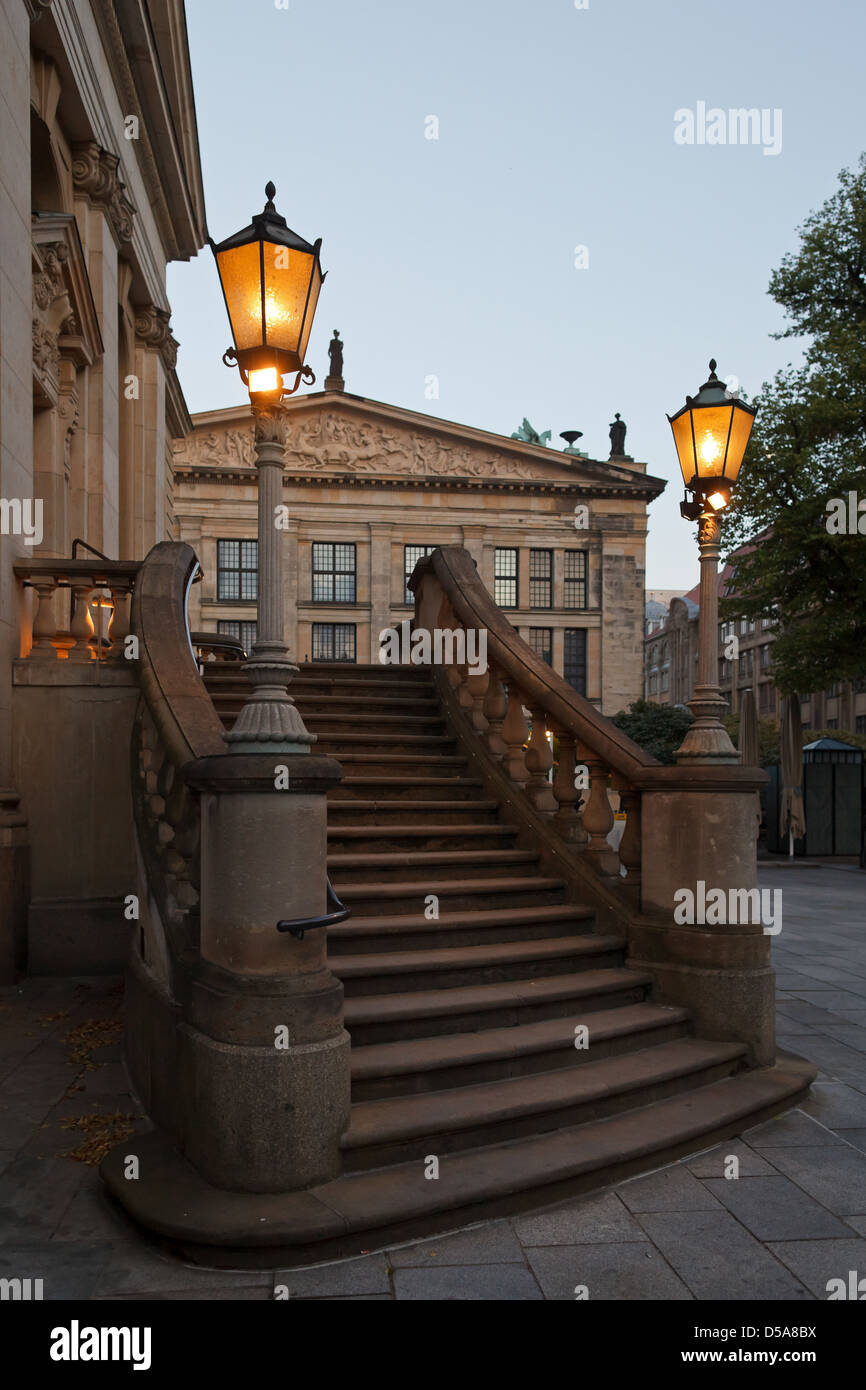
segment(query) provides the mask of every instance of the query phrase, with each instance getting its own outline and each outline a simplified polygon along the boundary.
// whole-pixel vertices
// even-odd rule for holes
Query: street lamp
[[[698,521],[700,572],[698,679],[689,707],[695,718],[676,756],[679,763],[736,763],[740,759],[720,719],[727,707],[718,687],[718,572],[721,514],[730,502],[757,411],[739,400],[716,376],[716,360],[710,360],[710,377],[701,387],[696,397],[686,397],[686,404],[669,419],[687,493],[679,508],[684,518]]]
[[[256,640],[243,669],[253,688],[226,740],[234,752],[306,753],[316,738],[308,733],[287,688],[298,668],[291,662],[284,641],[281,532],[284,528],[281,498],[286,446],[286,415],[281,401],[298,390],[302,380],[312,384],[316,378],[304,359],[323,277],[319,260],[320,240],[310,244],[290,230],[274,206],[275,185],[267,183],[264,212],[253,217],[250,225],[216,245],[211,241],[234,341],[222,357],[227,366],[237,365],[249,391],[254,423],[255,458],[258,475],[258,599]],[[295,372],[294,384],[287,388],[283,378]]]

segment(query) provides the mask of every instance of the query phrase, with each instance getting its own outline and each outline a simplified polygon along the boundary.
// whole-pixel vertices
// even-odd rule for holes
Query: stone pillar
[[[392,625],[391,556],[392,523],[370,523],[369,524],[370,548],[370,651],[369,660],[374,664],[378,664],[380,647],[379,638],[380,632]],[[395,601],[401,602],[403,597],[402,591]]]
[[[752,1062],[769,1066],[775,1058],[775,975],[770,966],[770,938],[760,922],[751,921],[751,901],[744,896],[757,886],[753,795],[768,779],[762,770],[714,764],[649,769],[636,780],[642,791],[641,822],[641,920],[630,929],[629,965],[653,970],[660,1001],[689,1008],[699,1036],[710,1038],[746,1042]],[[677,922],[674,915],[687,889],[696,903],[712,889],[722,889],[727,905],[723,922]],[[737,923],[728,922],[731,889],[737,891]]]
[[[10,985],[26,968],[27,946],[27,910],[29,898],[29,850],[26,818],[19,807],[19,795],[11,788],[0,788],[0,919],[4,927],[0,935],[0,985]]]
[[[727,705],[720,693],[718,682],[718,564],[720,552],[720,524],[718,516],[707,507],[699,519],[700,571],[698,681],[689,704],[694,720],[676,756],[679,764],[738,763],[738,756],[720,718],[727,712]]]
[[[350,1116],[350,1040],[342,1025],[343,986],[327,967],[325,929],[315,927],[300,940],[276,930],[278,920],[317,917],[326,912],[326,791],[340,776],[339,764],[321,755],[255,755],[209,757],[188,765],[183,774],[201,796],[201,961],[194,970],[180,1043],[178,1107],[181,1151],[210,1185],[234,1191],[279,1193],[308,1187],[335,1177],[341,1170],[339,1141]]]

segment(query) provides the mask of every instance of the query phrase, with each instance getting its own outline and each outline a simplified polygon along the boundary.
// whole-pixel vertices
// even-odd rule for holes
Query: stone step
[[[560,877],[532,876],[461,879],[448,878],[444,880],[433,878],[428,882],[416,878],[394,882],[345,881],[337,877],[333,883],[342,901],[354,910],[362,906],[368,917],[423,914],[429,897],[434,894],[439,900],[446,899],[448,911],[472,911],[513,907],[516,901],[529,907],[564,903],[566,884]]]
[[[335,798],[331,797],[328,804],[328,821],[337,831],[341,825],[388,826],[422,825],[431,823],[460,825],[479,822],[484,816],[489,823],[496,824],[500,804],[494,800],[466,800],[462,801],[434,800],[379,800],[356,797]]]
[[[516,828],[497,824],[433,824],[390,826],[365,825],[329,826],[327,833],[329,852],[347,853],[356,848],[363,848],[365,854],[383,854],[402,849],[422,848],[426,852],[447,850],[453,846],[470,846],[474,849],[492,849],[512,841],[519,832]]]
[[[327,852],[327,864],[330,875],[340,881],[351,873],[353,884],[373,884],[384,890],[396,877],[402,883],[408,873],[414,873],[418,892],[426,893],[428,876],[446,868],[453,879],[500,879],[510,867],[521,868],[538,863],[540,856],[537,850],[508,849],[463,849],[451,848],[444,850],[406,850],[383,853],[362,852],[338,853]]]
[[[142,1179],[130,1184],[126,1174],[127,1144],[115,1145],[99,1170],[111,1194],[120,1200],[134,1221],[154,1231],[182,1258],[213,1268],[286,1268],[374,1251],[483,1220],[551,1204],[621,1182],[625,1178],[706,1149],[798,1104],[816,1075],[814,1066],[782,1053],[775,1066],[747,1071],[611,1116],[575,1126],[451,1154],[436,1180],[425,1180],[420,1160],[362,1172],[346,1173],[313,1189],[281,1194],[235,1193],[211,1187],[179,1154],[171,1138],[157,1128],[135,1138]]]
[[[617,967],[622,965],[622,942],[618,937],[605,938],[588,934],[507,942],[491,942],[470,946],[445,945],[429,949],[388,951],[342,955],[331,959],[331,969],[343,981],[346,998],[430,989],[443,989],[524,979],[530,975],[533,980],[588,969]]]
[[[468,765],[468,758],[463,754],[450,755],[433,752],[414,754],[407,752],[381,753],[375,752],[348,752],[340,754],[340,761],[350,770],[360,773],[367,769],[379,771],[383,774],[392,770],[397,774],[404,773],[410,768],[429,769],[434,773],[443,773],[452,768],[457,776],[458,771]]]
[[[495,983],[347,998],[345,1005],[345,1022],[354,1046],[454,1033],[476,1031],[484,1027],[498,1027],[546,1018],[569,1017],[573,1027],[598,1010],[642,1001],[652,981],[651,974],[623,967],[589,970],[535,980],[525,979]]]
[[[409,803],[420,794],[422,799],[448,799],[470,800],[483,793],[483,782],[477,778],[458,776],[443,777],[425,776],[376,775],[353,772],[345,776],[341,782],[330,789],[328,794],[329,810],[332,799],[369,798],[371,794],[378,794],[387,800],[405,799]]]
[[[591,907],[565,903],[551,906],[510,906],[498,910],[446,911],[437,919],[427,919],[422,909],[406,915],[354,916],[328,929],[328,953],[334,967],[344,954],[358,955],[393,950],[432,949],[446,945],[463,946],[481,945],[487,942],[525,941],[589,932],[594,914]]]
[[[590,1046],[586,1049],[575,1048],[574,1020],[565,1016],[499,1028],[353,1047],[351,1057],[353,1101],[442,1090],[450,1087],[580,1065],[686,1035],[689,1027],[688,1011],[644,1002],[595,1011],[587,1019]]]
[[[409,714],[394,712],[357,712],[357,704],[355,709],[342,712],[321,712],[315,709],[304,710],[304,720],[308,727],[314,726],[323,738],[331,732],[338,736],[346,734],[375,732],[419,735],[424,736],[436,735],[454,737],[447,734],[447,723],[441,715],[431,714]]]
[[[411,1161],[423,1164],[428,1153],[449,1154],[576,1126],[655,1101],[728,1077],[741,1065],[748,1049],[742,1044],[680,1038],[632,1053],[589,1062],[583,1065],[434,1092],[358,1102],[352,1106],[350,1124],[341,1144],[348,1172]]]
[[[318,735],[316,751],[325,753],[341,761],[354,755],[377,755],[376,761],[381,761],[378,755],[399,755],[414,762],[424,755],[425,761],[429,761],[428,755],[444,755],[453,760],[458,745],[455,737],[439,734],[420,735],[412,731],[375,733],[371,732],[335,732],[331,730],[321,731],[314,720],[304,720],[309,732]]]

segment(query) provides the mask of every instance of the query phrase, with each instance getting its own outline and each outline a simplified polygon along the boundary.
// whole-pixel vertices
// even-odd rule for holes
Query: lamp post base
[[[729,711],[727,704],[716,688],[697,686],[692,700],[688,702],[688,707],[694,716],[694,720],[675,756],[678,764],[713,763],[737,764],[741,759],[721,721],[721,716]]]
[[[224,737],[232,753],[308,753],[317,737],[306,730],[301,715],[286,688],[299,669],[289,659],[286,648],[279,644],[255,643],[251,657],[243,664],[244,673],[254,688],[243,707],[234,726]]]

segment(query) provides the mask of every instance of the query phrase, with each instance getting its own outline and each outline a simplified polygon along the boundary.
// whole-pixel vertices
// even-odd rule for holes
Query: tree
[[[688,710],[654,703],[640,698],[631,704],[628,711],[621,711],[614,716],[613,723],[637,743],[640,747],[663,763],[671,765],[675,762],[675,754],[692,722],[692,716]]]
[[[838,191],[799,228],[800,245],[771,276],[769,293],[784,310],[789,325],[774,337],[804,339],[804,365],[784,367],[757,397],[758,413],[737,490],[726,518],[724,537],[729,551],[751,541],[755,548],[736,558],[735,596],[721,600],[720,616],[773,617],[775,682],[785,694],[824,689],[835,680],[858,680],[866,676],[866,505],[859,515],[863,531],[833,530],[832,514],[849,510],[849,493],[866,504],[866,153],[855,172],[841,171]]]

